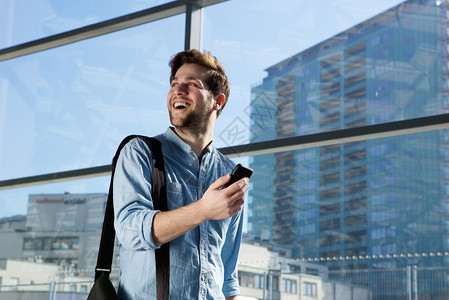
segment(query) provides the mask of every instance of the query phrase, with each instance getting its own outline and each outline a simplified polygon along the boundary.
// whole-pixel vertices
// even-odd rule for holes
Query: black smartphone
[[[250,178],[253,173],[253,170],[240,164],[238,164],[234,169],[231,174],[231,178],[229,182],[222,187],[225,188],[239,180],[245,177]]]

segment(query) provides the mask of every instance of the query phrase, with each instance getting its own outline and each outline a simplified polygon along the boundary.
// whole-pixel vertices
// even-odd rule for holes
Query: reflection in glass
[[[129,134],[155,135],[166,130],[168,123],[166,108],[166,94],[168,90],[169,57],[181,48],[183,30],[176,30],[167,37],[167,26],[183,28],[183,18],[178,16],[172,18],[38,53],[0,63],[0,84],[2,92],[0,96],[1,110],[0,126],[3,131],[0,162],[0,180],[50,173],[109,164],[119,142]]]
[[[127,1],[111,0],[107,2],[107,10],[100,3],[94,4],[88,0],[81,0],[76,2],[52,0],[37,0],[32,2],[14,1],[4,1],[0,2],[0,30],[3,34],[0,37],[0,49],[5,48],[68,31],[128,14],[141,10],[147,9],[171,1],[163,0],[154,0],[150,2],[134,0]]]
[[[407,277],[406,272],[408,266],[416,264],[427,278],[418,278],[419,293],[423,298],[447,297],[447,279],[438,272],[430,273],[429,268],[449,267],[449,245],[444,236],[448,233],[446,200],[448,191],[446,179],[448,172],[445,162],[448,158],[449,141],[447,130],[336,145],[294,152],[286,152],[254,157],[249,165],[254,169],[251,215],[248,220],[248,237],[254,241],[283,246],[291,251],[292,258],[320,262],[328,266],[330,279],[343,280],[372,289],[374,299],[394,299],[406,294]],[[278,63],[268,68],[268,74],[261,83],[252,88],[251,105],[251,141],[255,142],[388,122],[447,113],[447,34],[446,5],[432,1],[406,1],[406,2]],[[404,272],[395,278],[398,284],[385,290],[390,284],[385,272],[376,279],[374,271],[398,268]],[[271,118],[261,112],[260,99],[268,99],[263,102],[275,104],[276,114]],[[365,278],[355,270],[370,270]],[[432,286],[423,286],[427,280],[432,282]]]

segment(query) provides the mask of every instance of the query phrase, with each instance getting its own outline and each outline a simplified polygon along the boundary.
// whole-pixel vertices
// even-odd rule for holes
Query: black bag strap
[[[115,237],[114,220],[113,195],[113,180],[117,161],[121,150],[131,139],[138,138],[144,140],[152,151],[153,178],[152,189],[152,197],[155,210],[167,211],[167,199],[165,179],[165,172],[161,144],[157,139],[139,135],[131,135],[122,140],[118,148],[112,162],[112,170],[108,196],[105,213],[100,244],[95,272],[95,280],[103,274],[109,275],[111,272]],[[169,244],[168,242],[155,251],[156,261],[156,273],[157,295],[158,300],[169,300]]]

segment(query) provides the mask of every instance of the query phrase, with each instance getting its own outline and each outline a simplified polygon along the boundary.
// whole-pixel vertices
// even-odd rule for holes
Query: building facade
[[[22,253],[22,259],[35,259],[41,261],[79,270],[84,270],[92,275],[96,262],[104,215],[104,211],[107,198],[107,194],[102,193],[96,194],[46,194],[29,196],[28,211],[26,218],[26,230],[24,234]]]
[[[317,259],[326,263],[330,271],[379,270],[411,266],[426,267],[448,266],[448,215],[448,177],[449,137],[447,131],[426,132],[257,156],[251,159],[250,165],[259,176],[254,176],[248,219],[249,236],[256,239],[290,246],[294,257],[304,259]],[[262,83],[252,89],[251,128],[251,142],[305,135],[448,113],[448,68],[447,3],[443,1],[409,0],[395,7],[267,69],[268,74]],[[399,294],[386,295],[372,286],[374,297],[393,299]],[[441,295],[441,288],[422,288],[420,293]],[[447,283],[447,277],[440,276],[429,280]],[[274,115],[268,115],[266,108],[270,108]],[[376,284],[369,280],[368,285]]]
[[[328,272],[327,267],[315,263],[302,261],[289,258],[283,255],[284,251],[265,247],[258,244],[242,243],[239,259],[239,279],[241,294],[252,299],[293,300],[303,300],[307,299],[322,300],[342,299],[355,300],[372,300],[372,295],[370,290],[359,286],[349,285],[328,280]]]

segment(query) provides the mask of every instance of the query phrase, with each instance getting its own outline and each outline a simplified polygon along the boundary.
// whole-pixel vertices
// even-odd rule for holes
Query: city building
[[[29,196],[28,211],[26,218],[26,230],[23,238],[22,259],[34,259],[87,272],[91,275],[95,267],[104,215],[104,211],[107,195],[103,193],[95,194],[42,194]]]
[[[34,299],[57,299],[61,297],[72,297],[69,299],[85,299],[93,281],[93,272],[96,260],[103,219],[103,213],[107,194],[66,194],[42,194],[29,196],[28,215],[0,219],[0,233],[5,244],[0,250],[0,299],[21,299],[26,296]],[[369,300],[371,293],[368,289],[328,280],[328,267],[316,263],[291,258],[292,250],[282,245],[264,245],[246,241],[242,243],[239,259],[239,279],[241,287],[241,299],[306,299],[312,298],[319,300],[333,299],[338,295],[342,295],[352,300]],[[119,258],[117,249],[115,249],[112,279],[116,285]],[[7,257],[16,252],[14,260]],[[9,236],[10,232],[16,235]]]
[[[301,300],[305,299],[326,300],[340,299],[357,300],[370,300],[372,296],[370,290],[361,287],[328,280],[328,272],[327,267],[314,263],[297,260],[286,257],[270,248],[258,244],[242,243],[239,259],[239,278],[241,294],[254,299],[266,299]]]
[[[448,220],[449,136],[441,130],[311,148],[302,150],[255,156],[249,162],[254,171],[248,217],[248,233],[255,240],[290,246],[293,257],[301,259],[315,259],[329,267],[330,279],[333,272],[365,270],[377,271],[415,266],[421,269],[448,266]],[[446,1],[409,0],[266,69],[268,74],[262,83],[252,88],[251,127],[251,142],[293,137],[424,117],[448,112],[448,14]],[[390,278],[372,280],[346,274],[344,278],[372,289],[374,299],[394,299],[403,297],[410,278],[405,272],[395,276],[396,287],[386,291],[385,287]],[[427,299],[447,299],[448,275],[426,273],[425,278],[437,286],[428,287],[418,278],[419,294]],[[441,178],[446,178],[445,185],[441,183]]]
[[[0,220],[0,239],[5,242],[2,243],[2,247],[0,247],[0,259],[22,259],[22,252],[24,236],[26,228],[26,216],[20,215],[15,216],[2,218]]]
[[[55,264],[46,263],[42,262],[7,259],[0,259],[0,300],[12,300],[27,299],[42,300],[67,299],[80,300],[85,299],[93,283],[91,277],[74,276],[73,270],[64,268]]]

